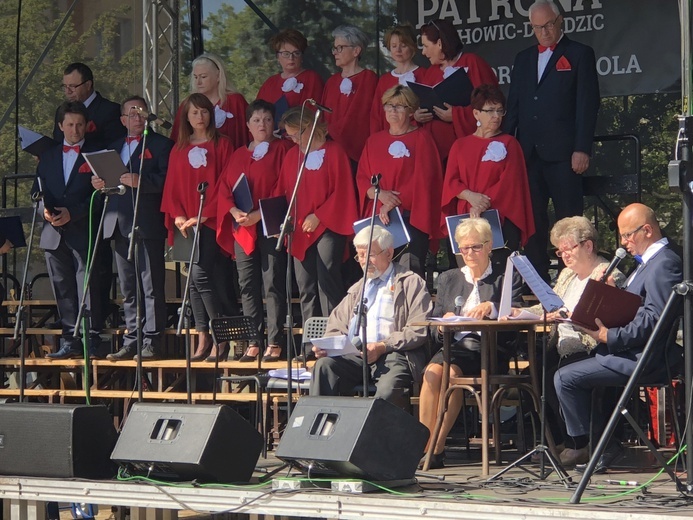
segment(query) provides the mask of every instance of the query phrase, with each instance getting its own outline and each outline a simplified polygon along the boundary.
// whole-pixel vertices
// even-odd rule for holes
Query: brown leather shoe
[[[563,466],[572,467],[578,464],[584,464],[588,462],[590,457],[589,454],[589,446],[584,447],[579,449],[565,448],[560,454],[560,461]]]

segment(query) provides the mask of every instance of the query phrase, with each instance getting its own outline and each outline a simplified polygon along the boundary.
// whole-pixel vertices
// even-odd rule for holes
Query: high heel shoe
[[[198,336],[198,340],[197,347],[194,354],[190,357],[191,362],[195,362],[204,360],[208,357],[210,353],[212,348],[213,342],[210,335],[201,332]]]
[[[229,342],[225,342],[218,346],[215,345],[212,347],[210,355],[205,359],[205,363],[206,362],[226,361],[228,357],[230,347]]]
[[[262,361],[267,362],[276,361],[280,360],[281,353],[282,351],[282,347],[278,345],[268,345],[265,352],[264,357],[263,355]]]
[[[251,362],[256,361],[257,357],[260,352],[258,344],[254,343],[250,344],[245,353],[239,360],[239,362]]]

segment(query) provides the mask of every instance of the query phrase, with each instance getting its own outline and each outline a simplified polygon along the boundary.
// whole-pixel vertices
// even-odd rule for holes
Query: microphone
[[[161,118],[157,115],[155,113],[151,113],[145,110],[140,107],[135,107],[141,116],[145,118],[147,122],[155,122],[160,125],[165,129],[169,129],[173,126],[171,123]]]
[[[312,105],[316,107],[324,112],[331,113],[333,112],[333,110],[321,104],[320,104],[315,100],[311,98],[310,98],[306,100]]]
[[[619,248],[615,251],[615,255],[614,257],[606,269],[599,281],[605,283],[609,276],[617,266],[620,262],[626,255],[626,250],[623,248]]]
[[[454,301],[455,305],[454,312],[455,315],[460,315],[462,308],[464,304],[464,300],[461,296],[457,296]]]
[[[101,188],[99,191],[103,194],[106,195],[123,195],[126,193],[126,189],[124,185],[119,185],[115,187],[106,188],[108,187]]]
[[[205,193],[206,190],[209,184],[207,181],[202,181],[198,186],[197,190],[200,194]]]

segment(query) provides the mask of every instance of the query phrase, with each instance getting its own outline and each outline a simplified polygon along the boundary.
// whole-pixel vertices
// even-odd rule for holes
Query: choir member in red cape
[[[268,101],[257,99],[249,105],[246,115],[247,124],[252,137],[250,144],[235,151],[223,173],[219,183],[217,240],[223,249],[235,257],[238,271],[243,314],[254,319],[258,327],[259,337],[263,338],[265,333],[265,320],[263,308],[263,287],[267,305],[267,349],[262,361],[278,360],[285,344],[283,325],[286,314],[286,251],[276,252],[275,247],[278,239],[265,237],[263,233],[258,201],[272,196],[277,184],[282,163],[287,152],[293,145],[287,140],[278,139],[273,135],[275,106]],[[241,175],[245,175],[253,201],[253,211],[245,212],[236,206],[233,189]],[[247,362],[255,361],[260,352],[261,345],[251,343],[240,361]]]
[[[235,91],[226,76],[224,65],[220,58],[211,54],[202,54],[192,62],[191,87],[190,92],[204,94],[213,105],[212,120],[220,133],[230,139],[234,149],[246,146],[249,141],[249,136],[245,121],[245,112],[248,104],[243,95]],[[171,136],[174,140],[178,138],[180,122],[184,112],[181,105],[176,115],[172,129]]]
[[[501,220],[503,233],[507,248],[514,251],[519,249],[535,231],[528,181],[523,152],[517,140],[501,131],[501,125],[505,110],[505,98],[498,85],[483,85],[473,90],[471,102],[474,117],[477,121],[476,131],[471,135],[457,140],[452,146],[446,169],[442,199],[443,214],[447,216],[468,213],[475,217],[487,209],[498,209]]]
[[[306,99],[313,99],[319,102],[322,98],[324,83],[319,74],[312,70],[303,68],[303,57],[308,47],[308,41],[302,33],[294,29],[285,29],[274,35],[269,42],[270,47],[275,53],[282,72],[272,76],[266,80],[259,90],[257,98],[265,100],[285,109],[296,106],[300,106]],[[275,121],[281,118],[282,113],[276,113]]]
[[[341,268],[347,248],[347,238],[353,234],[353,222],[358,219],[356,194],[349,159],[341,146],[336,142],[327,140],[327,129],[323,123],[318,123],[310,150],[306,150],[314,116],[312,110],[295,107],[285,113],[280,124],[288,138],[299,144],[288,151],[284,160],[277,190],[277,195],[285,195],[289,202],[296,183],[298,170],[306,152],[308,156],[296,200],[293,239],[290,253],[294,258],[295,275],[300,295],[302,315],[304,321],[313,316],[327,316],[346,294],[341,272]]]
[[[367,35],[358,28],[348,25],[341,25],[333,31],[334,43],[332,50],[336,66],[342,70],[330,77],[326,83],[321,103],[333,111],[324,115],[330,137],[341,145],[355,165],[358,161],[369,134],[370,122],[370,111],[377,82],[377,77],[375,73],[360,66],[359,61],[369,42]]]
[[[399,207],[410,235],[411,240],[399,263],[424,277],[429,242],[443,237],[440,228],[440,196],[442,188],[443,172],[433,139],[428,131],[412,124],[411,116],[418,107],[418,99],[408,87],[398,85],[386,91],[381,99],[390,128],[369,137],[360,160],[356,178],[362,208],[362,217],[371,216],[375,189],[371,184],[372,176],[381,172],[382,177],[380,181],[381,191],[378,198],[378,214],[385,225],[389,224],[388,212],[395,207]]]
[[[398,84],[406,87],[408,82],[424,83],[424,77],[426,69],[415,64],[413,59],[417,52],[416,33],[410,25],[399,25],[387,31],[384,38],[384,43],[396,65],[394,70],[384,74],[379,78],[376,88],[371,109],[370,122],[370,134],[390,128],[383,108],[382,101],[383,93]]]
[[[173,244],[173,233],[179,233],[186,237],[193,226],[197,226],[199,237],[198,261],[190,267],[191,280],[190,301],[198,335],[197,349],[191,359],[196,362],[205,359],[213,361],[217,353],[212,351],[212,340],[209,330],[209,319],[232,313],[232,305],[225,290],[227,275],[227,263],[216,240],[217,214],[217,182],[234,148],[228,138],[217,131],[213,120],[214,106],[204,94],[194,93],[184,100],[181,106],[182,112],[186,116],[181,120],[177,142],[171,152],[161,206],[169,236],[169,243]],[[203,181],[208,183],[200,226],[197,221],[200,199],[198,187]],[[228,354],[228,344],[223,352],[218,353],[220,358]]]
[[[497,77],[486,61],[477,55],[463,51],[463,44],[450,20],[432,20],[421,27],[422,52],[432,64],[426,71],[424,83],[430,85],[436,85],[462,67],[465,71],[473,87],[483,84],[498,84]],[[451,146],[455,139],[474,133],[476,123],[470,106],[453,106],[446,104],[446,110],[434,107],[434,111],[438,119],[434,119],[431,111],[419,109],[415,114],[416,121],[429,127],[438,146],[442,161],[446,160]]]

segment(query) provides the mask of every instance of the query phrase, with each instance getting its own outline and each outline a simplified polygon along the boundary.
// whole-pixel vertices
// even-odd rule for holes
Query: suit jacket
[[[52,147],[40,155],[37,170],[37,177],[41,178],[45,207],[66,207],[70,213],[70,221],[62,227],[55,227],[49,223],[44,221],[40,239],[40,247],[49,250],[57,249],[63,237],[72,249],[83,251],[87,249],[88,243],[88,215],[91,194],[94,190],[91,184],[91,171],[83,167],[86,163],[80,152],[66,184],[63,176],[62,149],[63,143],[61,139],[60,144]],[[81,150],[82,152],[95,151],[85,143]],[[38,191],[38,184],[35,180],[33,192]]]
[[[160,211],[163,188],[168,167],[169,155],[174,143],[173,141],[150,130],[147,136],[140,180],[140,195],[138,215],[138,225],[142,237],[146,239],[166,239],[167,232],[164,223],[164,214]],[[117,225],[122,236],[127,237],[131,231],[134,212],[134,204],[137,191],[127,186],[124,195],[110,195],[104,219],[104,238],[112,238]],[[141,141],[131,156],[132,173],[139,173],[140,161],[143,154],[142,149]],[[108,148],[120,153],[126,138],[121,138],[109,144]]]
[[[99,92],[96,92],[96,97],[87,108],[87,112],[89,120],[87,126],[86,141],[94,151],[104,149],[111,143],[117,139],[126,136],[127,131],[120,121],[120,105],[101,96]],[[56,109],[55,120],[53,134],[53,138],[57,141],[62,143],[64,136],[58,125]]]
[[[592,145],[600,99],[594,52],[592,48],[570,39],[564,34],[554,50],[541,79],[537,80],[538,47],[534,45],[520,52],[515,58],[507,104],[508,112],[504,122],[505,131],[516,136],[522,146],[526,159],[535,149],[541,159],[553,162],[570,160],[573,152],[577,150],[591,155]]]
[[[608,329],[607,344],[599,344],[596,348],[596,359],[604,366],[621,374],[628,375],[632,373],[646,343],[659,319],[674,286],[682,281],[682,263],[680,258],[668,245],[658,251],[646,264],[642,266],[626,290],[642,297],[642,304],[631,323],[623,327]],[[649,361],[646,371],[663,363],[664,349],[660,348],[654,352]],[[665,345],[666,339],[662,337],[661,345]]]

